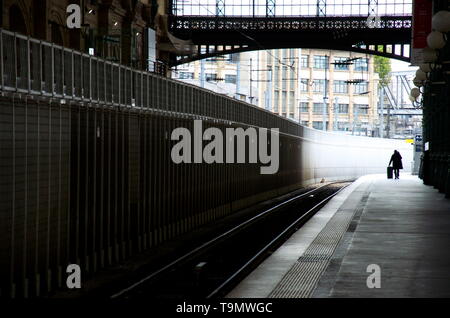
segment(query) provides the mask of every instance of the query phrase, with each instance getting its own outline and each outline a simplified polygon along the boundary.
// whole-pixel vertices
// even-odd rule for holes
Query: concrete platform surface
[[[450,201],[432,187],[423,185],[422,181],[415,176],[402,174],[399,180],[386,179],[384,175],[369,175],[360,178],[336,196],[313,217],[282,246],[236,287],[227,297],[236,298],[253,298],[344,297],[450,297]]]

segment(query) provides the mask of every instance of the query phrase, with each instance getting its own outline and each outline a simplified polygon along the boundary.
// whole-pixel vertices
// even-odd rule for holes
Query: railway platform
[[[423,185],[422,181],[415,176],[403,174],[399,180],[386,179],[384,175],[368,175],[360,178],[343,190],[330,201],[303,226],[283,245],[261,264],[226,296],[230,298],[312,298],[347,297],[450,297],[450,244],[450,201],[432,187]]]

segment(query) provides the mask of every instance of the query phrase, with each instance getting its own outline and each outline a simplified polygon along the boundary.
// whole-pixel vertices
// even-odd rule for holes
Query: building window
[[[193,79],[194,77],[194,73],[192,72],[179,72],[179,77],[177,78],[182,79]]]
[[[231,54],[225,54],[227,55],[223,55],[223,60],[229,63],[233,63],[233,58]]]
[[[321,130],[323,129],[323,122],[321,121],[313,121],[313,128]]]
[[[314,68],[319,69],[328,69],[328,57],[326,56],[314,56]]]
[[[369,106],[366,104],[354,104],[354,109],[355,113],[362,114],[368,114],[368,110]]]
[[[289,112],[294,113],[295,98],[295,94],[294,91],[290,91],[289,96]]]
[[[282,93],[282,111],[284,114],[287,110],[287,93],[288,92],[284,91]]]
[[[279,111],[279,91],[275,91],[274,94],[274,100],[273,111],[276,113],[280,112]]]
[[[266,56],[266,63],[269,68],[272,64],[272,55],[267,53]]]
[[[279,73],[279,68],[280,67],[276,66],[274,68],[274,79],[276,87],[278,85],[279,85],[280,78]]]
[[[225,83],[229,83],[236,84],[236,75],[232,74],[225,74]]]
[[[349,131],[349,126],[350,126],[348,122],[338,122],[337,125],[337,129],[340,131]]]
[[[285,90],[287,86],[287,83],[289,79],[287,77],[287,67],[285,66],[283,66],[282,71],[282,89],[284,89]]]
[[[355,61],[355,66],[354,71],[368,71],[368,59],[366,58],[360,58],[356,60]]]
[[[345,81],[339,80],[335,80],[333,83],[334,89],[334,93],[348,94],[348,83]]]
[[[307,55],[301,55],[301,68],[308,68],[309,66],[308,60],[309,56]]]
[[[368,91],[368,83],[366,82],[362,82],[355,84],[355,94],[360,94],[369,92]]]
[[[301,125],[306,126],[310,125],[309,124],[309,121],[306,121],[302,120],[301,123]]]
[[[317,92],[321,93],[325,92],[325,80],[323,79],[317,79],[313,80],[313,92]]]
[[[300,102],[300,112],[303,113],[308,113],[309,111],[309,103],[307,102]]]
[[[290,49],[290,57],[291,59],[295,58],[295,50],[297,49],[291,48]]]
[[[344,57],[336,57],[334,60],[334,69],[337,70],[349,70],[348,58]],[[342,63],[344,64],[339,64]]]
[[[278,49],[274,50],[274,56],[275,62],[279,61],[280,55],[280,51],[281,50]]]
[[[217,79],[217,74],[215,73],[205,73],[205,77],[206,81],[216,81]]]
[[[233,63],[233,58],[231,54],[226,54],[224,55],[219,55],[211,57],[205,59],[206,62],[213,62],[224,61],[228,63]]]
[[[324,103],[313,103],[313,113],[316,114],[323,114],[324,107],[326,112],[328,115],[328,104],[324,105]]]
[[[308,92],[309,88],[309,80],[304,78],[300,79],[300,91],[303,92]]]
[[[338,107],[337,112],[340,114],[348,114],[349,105],[347,104],[340,104],[342,103],[338,104]]]

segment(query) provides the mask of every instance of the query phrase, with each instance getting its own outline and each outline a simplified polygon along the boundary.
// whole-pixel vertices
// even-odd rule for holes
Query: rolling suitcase
[[[389,167],[391,166],[387,167],[387,177],[388,179],[392,179],[393,177],[393,167]]]

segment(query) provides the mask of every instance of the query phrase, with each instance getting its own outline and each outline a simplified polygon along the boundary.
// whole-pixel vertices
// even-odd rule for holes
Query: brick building
[[[2,28],[47,41],[70,48],[85,52],[94,51],[94,55],[137,68],[146,68],[148,56],[147,51],[147,29],[153,26],[157,7],[156,0],[3,0],[0,7],[2,11],[0,15],[1,19],[0,24]],[[66,10],[69,4],[78,4],[81,9],[81,17],[82,25],[81,29],[68,29],[66,22],[68,14]]]

